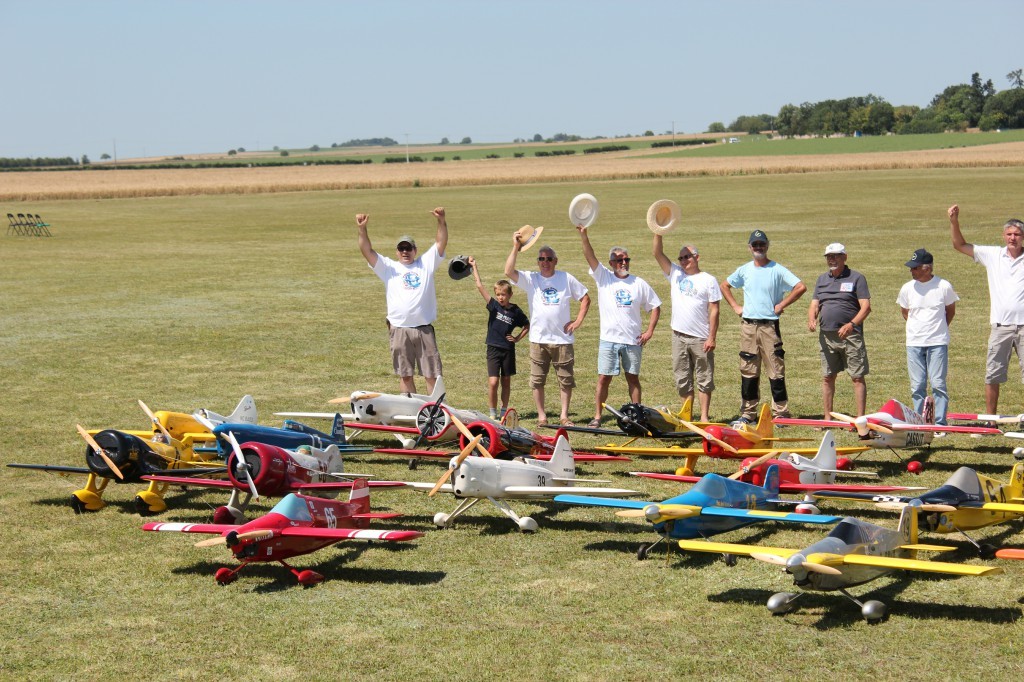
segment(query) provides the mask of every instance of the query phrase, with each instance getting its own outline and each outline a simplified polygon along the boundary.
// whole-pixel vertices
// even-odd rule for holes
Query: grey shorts
[[[1006,382],[1008,378],[1008,368],[1012,349],[1016,350],[1022,373],[1022,381],[1024,381],[1024,359],[1021,355],[1024,344],[1024,325],[998,325],[992,324],[988,345],[985,384],[1001,384]]]
[[[398,376],[407,377],[418,373],[427,378],[435,378],[442,375],[441,360],[432,324],[416,327],[399,327],[391,326],[389,330],[390,347],[392,355],[394,371]]]
[[[869,368],[865,341],[861,332],[853,332],[844,339],[839,338],[838,331],[830,331],[820,330],[819,335],[819,341],[822,371],[823,376],[830,376],[835,375],[844,370],[853,378],[859,378],[865,376],[869,373]]]

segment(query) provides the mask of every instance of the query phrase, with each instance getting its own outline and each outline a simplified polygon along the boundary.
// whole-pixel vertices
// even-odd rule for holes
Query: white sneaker
[[[946,432],[935,432],[934,434],[934,438],[937,439],[944,438],[948,435],[947,434]]]

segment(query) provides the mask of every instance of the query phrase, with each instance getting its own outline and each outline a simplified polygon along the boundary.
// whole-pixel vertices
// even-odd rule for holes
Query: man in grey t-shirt
[[[844,244],[832,243],[827,246],[824,253],[829,270],[818,278],[808,313],[808,330],[818,330],[823,379],[822,388],[824,415],[827,419],[832,411],[836,377],[844,369],[850,376],[853,384],[857,416],[862,416],[866,410],[866,386],[865,377],[869,371],[866,347],[864,340],[862,324],[871,311],[869,290],[864,276],[846,266],[847,256]]]

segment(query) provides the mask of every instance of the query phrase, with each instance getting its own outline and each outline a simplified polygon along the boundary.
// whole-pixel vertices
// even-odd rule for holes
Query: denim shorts
[[[620,369],[628,374],[639,375],[641,363],[642,346],[638,344],[625,344],[600,340],[598,355],[598,374],[609,376],[619,375]]]

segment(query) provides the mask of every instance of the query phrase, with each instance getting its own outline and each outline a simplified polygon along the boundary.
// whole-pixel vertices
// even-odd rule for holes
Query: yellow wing
[[[1024,504],[988,502],[984,504],[981,508],[987,511],[1001,512],[1021,514],[1024,515]]]
[[[1002,569],[997,567],[953,563],[889,557],[848,554],[843,557],[842,563],[849,565],[858,565],[873,566],[896,569],[975,576],[993,575],[1002,573]]]
[[[771,554],[785,559],[798,551],[791,549],[727,543],[702,541],[698,540],[681,540],[677,542],[681,549],[692,551],[750,556],[752,553]]]

